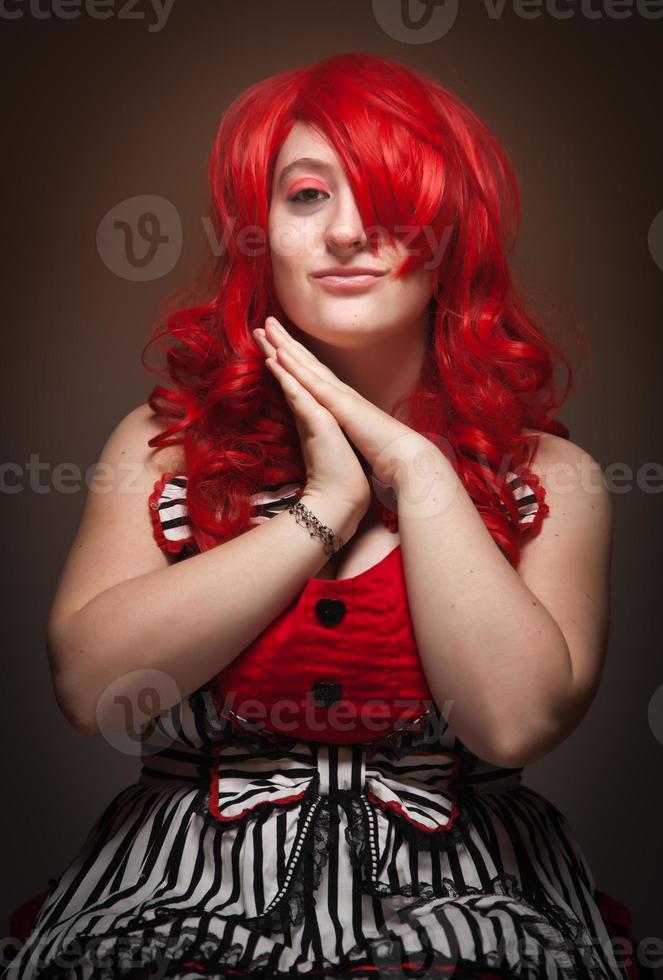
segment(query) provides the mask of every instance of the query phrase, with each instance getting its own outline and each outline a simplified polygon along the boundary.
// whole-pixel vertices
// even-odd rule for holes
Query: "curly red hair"
[[[279,149],[297,120],[313,126],[331,144],[343,165],[365,227],[381,226],[392,242],[407,228],[409,253],[397,275],[435,258],[432,243],[446,241],[443,260],[435,269],[428,350],[417,388],[406,399],[410,426],[427,435],[440,433],[454,451],[458,474],[497,544],[514,566],[518,563],[520,535],[538,532],[546,509],[538,479],[529,469],[541,436],[524,434],[525,428],[569,438],[569,430],[553,417],[570,391],[573,372],[567,356],[535,324],[516,291],[506,260],[520,229],[520,199],[514,169],[493,134],[461,100],[421,72],[372,54],[346,53],[266,78],[241,93],[223,114],[209,160],[211,225],[223,248],[220,256],[209,254],[193,287],[205,289],[206,301],[182,306],[183,294],[163,314],[141,354],[158,341],[165,349],[169,387],[155,386],[147,401],[167,427],[148,444],[154,448],[182,443],[188,479],[187,498],[194,540],[202,551],[250,528],[251,494],[263,487],[307,478],[293,416],[250,333],[271,314],[288,323],[273,290],[269,249],[247,247],[247,231],[266,243],[273,170]],[[534,525],[519,526],[516,503],[504,477],[513,470],[534,488],[541,506]],[[554,380],[554,358],[567,368],[567,381],[560,395]]]

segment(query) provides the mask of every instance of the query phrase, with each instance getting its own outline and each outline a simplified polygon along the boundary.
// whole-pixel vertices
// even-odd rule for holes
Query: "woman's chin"
[[[381,331],[379,325],[362,324],[353,319],[337,319],[332,322],[318,322],[310,332],[310,336],[314,336],[321,342],[337,348],[352,349],[359,349],[373,343],[379,338]]]

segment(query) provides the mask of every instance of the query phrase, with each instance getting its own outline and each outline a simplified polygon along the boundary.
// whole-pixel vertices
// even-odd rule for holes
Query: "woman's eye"
[[[319,188],[310,187],[308,188],[303,188],[295,194],[288,198],[289,201],[295,203],[312,203],[319,199],[312,197],[307,197],[303,199],[299,195],[312,193],[315,194],[326,194],[326,192],[320,190]]]

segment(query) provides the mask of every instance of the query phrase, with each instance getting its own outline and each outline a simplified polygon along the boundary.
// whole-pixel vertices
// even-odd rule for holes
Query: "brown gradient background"
[[[84,487],[65,494],[52,489],[53,468],[64,461],[88,468],[119,419],[145,399],[154,382],[138,362],[150,322],[162,302],[194,272],[205,239],[206,159],[221,113],[238,92],[265,76],[338,52],[364,49],[430,72],[467,102],[499,134],[522,181],[523,223],[513,267],[541,307],[552,311],[556,328],[570,336],[574,320],[581,319],[593,350],[593,373],[579,368],[578,385],[561,414],[575,441],[602,463],[638,468],[662,460],[657,385],[661,361],[661,306],[663,274],[648,249],[648,228],[663,207],[660,72],[663,21],[588,17],[520,19],[507,2],[503,17],[491,19],[479,1],[464,2],[451,32],[424,45],[398,42],[379,28],[369,1],[176,2],[163,30],[151,33],[144,19],[0,18],[5,99],[4,310],[6,460],[24,467],[33,453],[43,465],[40,493],[24,477],[8,476],[23,492],[4,493],[4,763],[2,936],[10,909],[45,887],[78,852],[92,824],[117,792],[137,779],[139,763],[97,737],[83,738],[66,723],[53,698],[44,640],[49,606],[83,506]],[[663,936],[661,804],[663,716],[648,717],[650,701],[663,682],[659,581],[661,495],[623,482],[612,487],[615,522],[610,646],[601,688],[587,716],[561,747],[525,772],[524,781],[553,801],[567,816],[600,886],[632,909],[635,938]],[[182,256],[169,274],[144,283],[128,281],[107,269],[95,245],[98,223],[116,203],[139,194],[160,194],[174,203],[184,226]]]

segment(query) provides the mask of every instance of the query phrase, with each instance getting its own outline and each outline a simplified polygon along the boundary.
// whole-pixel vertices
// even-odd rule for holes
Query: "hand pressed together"
[[[358,459],[342,433],[349,439],[370,466],[372,475],[382,484],[393,487],[397,485],[399,472],[415,454],[423,449],[439,451],[429,440],[375,405],[341,380],[308,349],[292,337],[274,317],[268,317],[264,329],[253,330],[253,336],[266,357],[266,364],[278,379],[295,417],[310,480],[317,486],[349,489],[357,494],[358,506],[363,499],[368,507],[370,490]],[[315,439],[323,434],[328,441],[326,457],[315,453]],[[347,454],[348,449],[354,459],[356,468]]]

